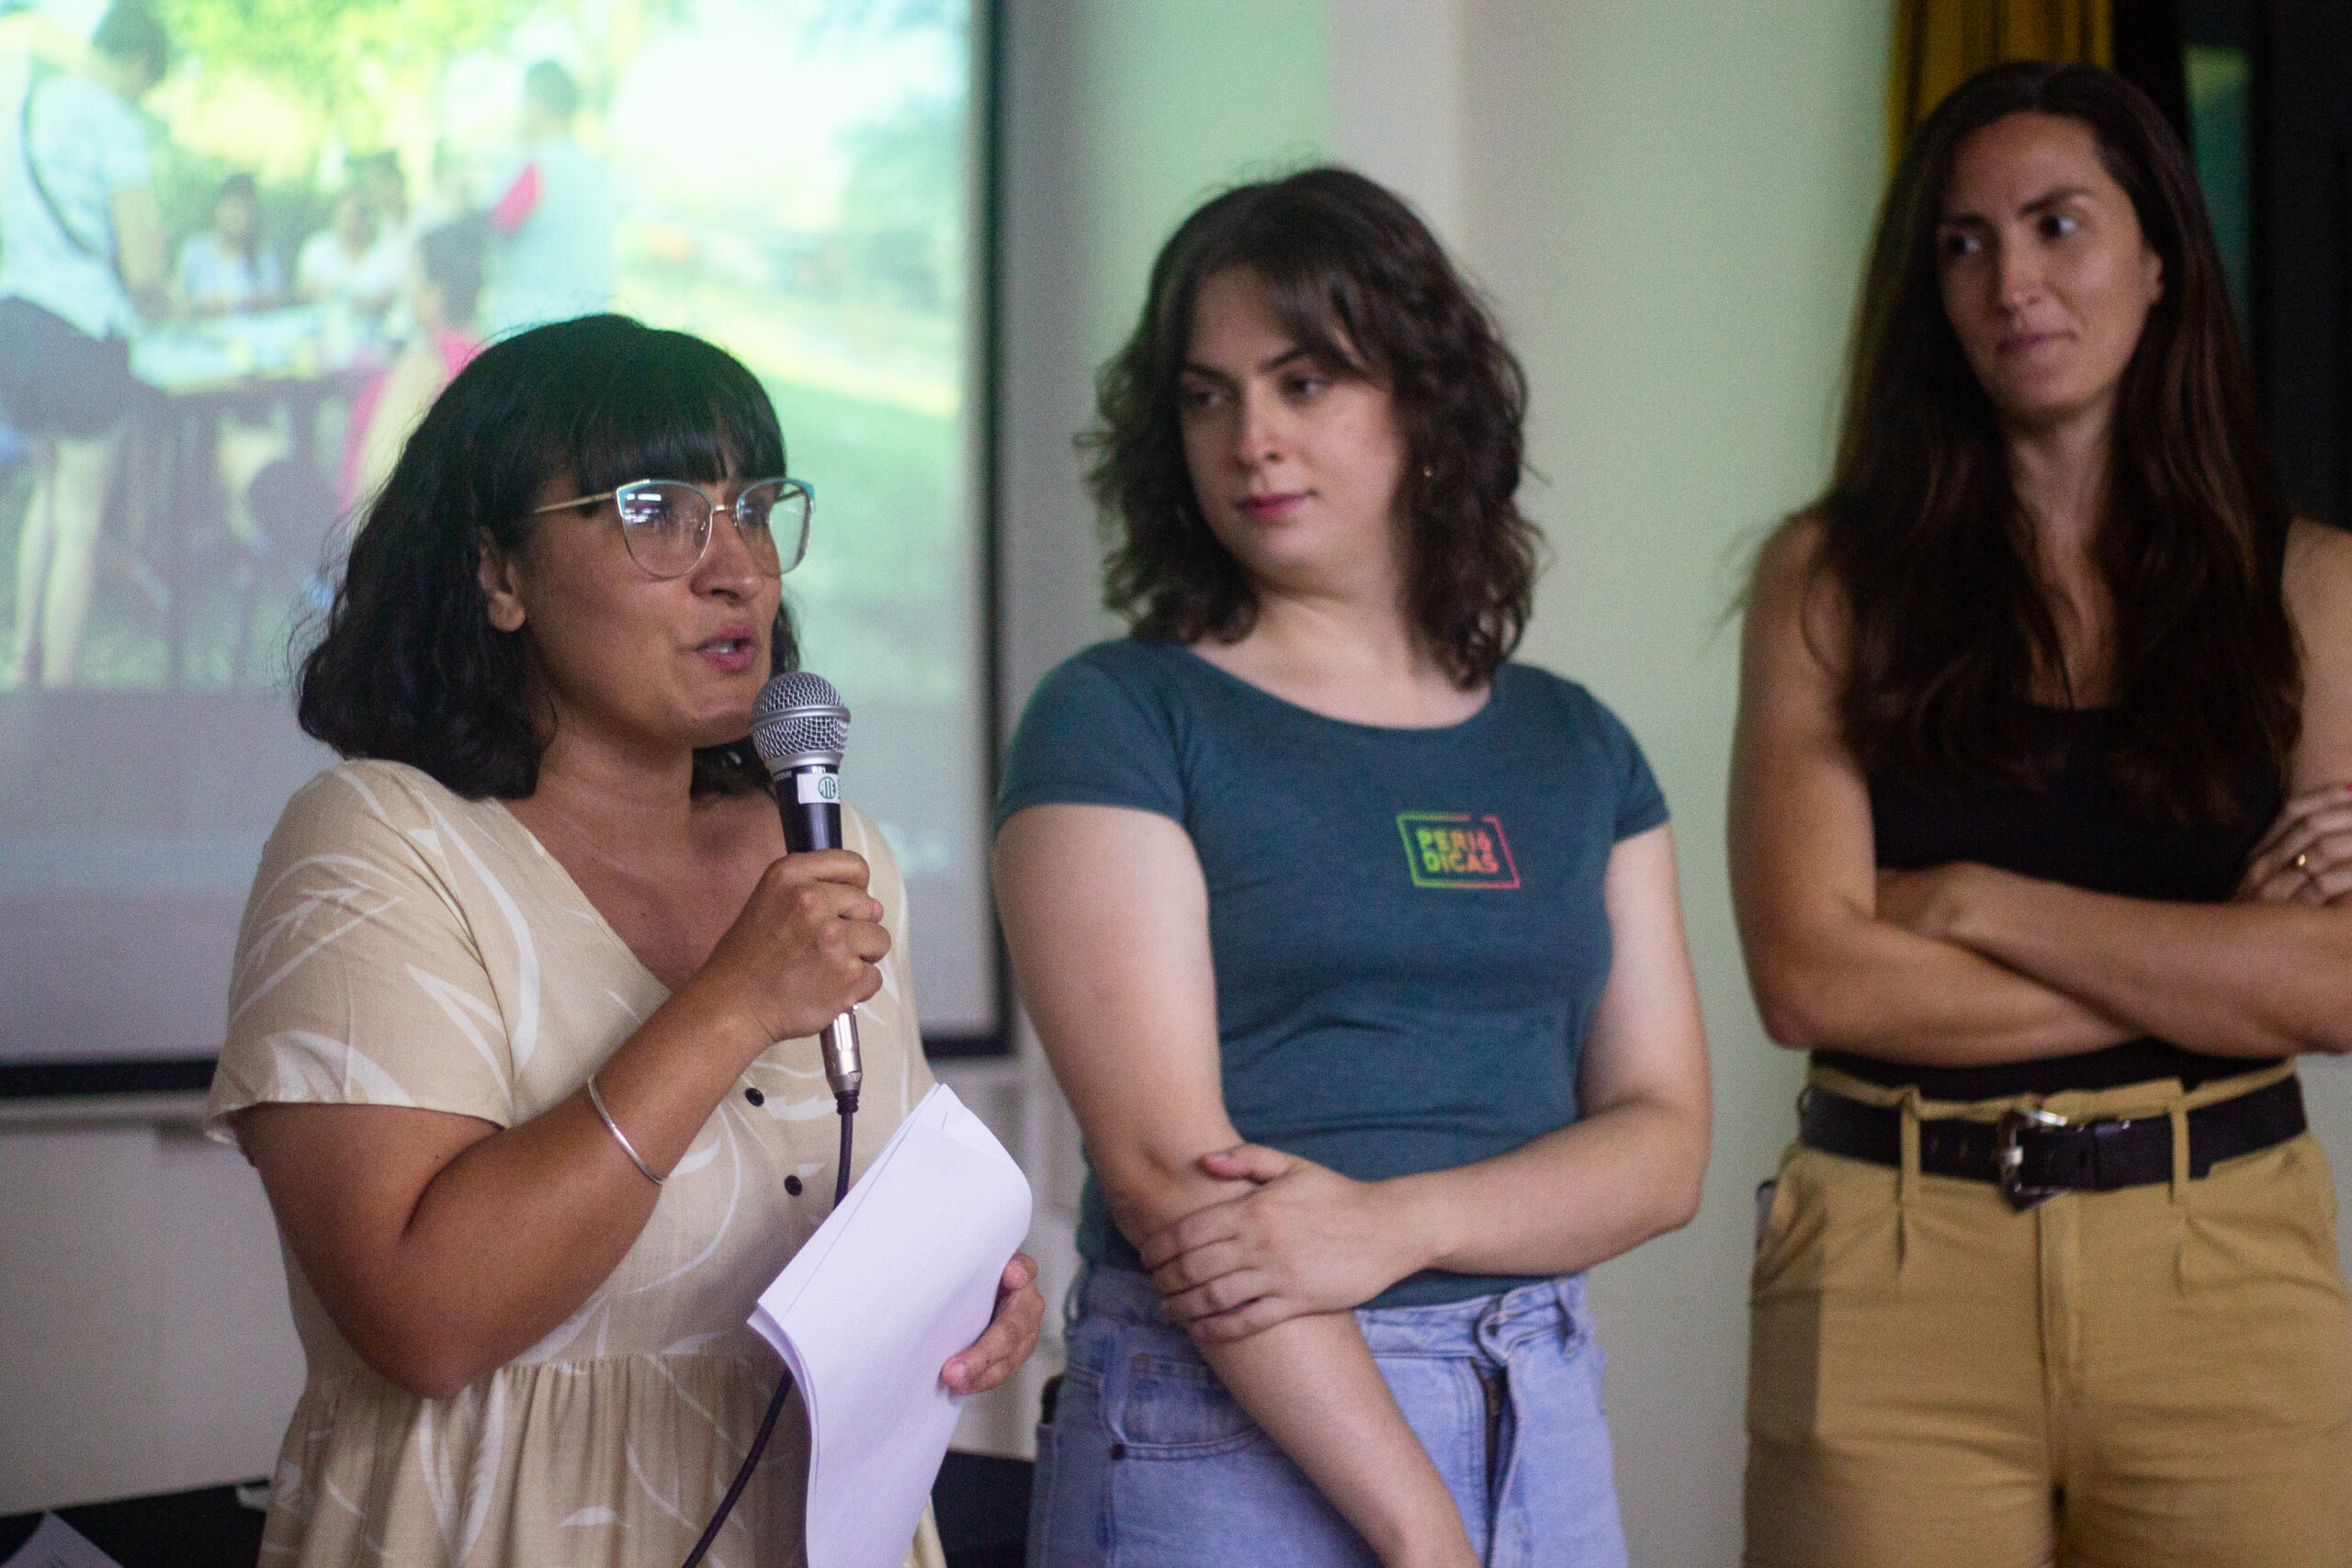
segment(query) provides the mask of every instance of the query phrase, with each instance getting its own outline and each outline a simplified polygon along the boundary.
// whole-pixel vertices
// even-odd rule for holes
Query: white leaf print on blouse
[[[277,1079],[275,1098],[300,1103],[347,1103],[412,1107],[414,1103],[410,1095],[379,1065],[345,1043],[310,1031],[291,1030],[275,1033],[264,1039]]]
[[[447,1563],[462,1564],[469,1559],[482,1532],[497,1486],[498,1471],[504,1447],[505,1379],[496,1375],[447,1401],[422,1401],[417,1407],[417,1436],[423,1481],[434,1513]],[[455,1472],[460,1447],[468,1450],[466,1473],[461,1484]]]
[[[716,1136],[702,1137],[698,1135],[698,1140],[677,1163],[669,1174],[672,1179],[684,1176],[690,1176],[711,1164],[720,1151],[720,1140]]]
[[[515,1015],[509,1027],[509,1047],[517,1077],[526,1069],[536,1048],[540,1011],[541,969],[534,938],[515,899],[475,851],[463,827],[444,817],[433,801],[413,791],[417,804],[438,822],[444,842],[454,846],[489,893],[506,925],[516,950],[518,992]]]
[[[300,1518],[307,1516],[311,1507],[311,1499],[306,1488],[303,1467],[291,1458],[281,1457],[271,1477],[269,1502],[271,1509]]]
[[[432,998],[485,1063],[505,1098],[508,1125],[514,1120],[514,1085],[508,1067],[479,1023],[503,1032],[503,1021],[496,1010],[472,993],[412,964],[404,966],[411,979]]]
[[[689,1518],[679,1506],[681,1500],[664,1492],[647,1475],[636,1444],[632,1439],[624,1443],[625,1464],[631,1477],[662,1511],[690,1530],[698,1532],[704,1522]],[[740,1517],[730,1516],[727,1529],[731,1530],[739,1527]]]
[[[305,891],[277,916],[260,922],[242,947],[242,957],[232,976],[230,1021],[232,1027],[246,1010],[349,931],[381,917],[402,904],[401,894],[380,868],[362,858],[340,854],[322,854],[299,858],[251,902],[254,908],[265,908],[291,878],[325,874],[320,885]],[[288,953],[285,945],[299,939],[302,944]]]
[[[503,1431],[506,1379],[494,1375],[490,1382],[486,1407],[475,1435],[476,1442],[467,1481],[464,1515],[457,1561],[462,1563],[469,1559],[481,1534],[497,1485],[499,1466],[504,1450]]]
[[[803,1122],[835,1115],[838,1108],[829,1090],[816,1096],[794,1101],[786,1101],[772,1095],[760,1109],[771,1119],[785,1122]]]
[[[454,1542],[456,1487],[448,1450],[440,1429],[456,1402],[421,1401],[414,1418],[421,1479],[435,1517],[436,1531],[445,1551]]]
[[[627,1294],[639,1294],[664,1286],[702,1266],[718,1252],[727,1238],[742,1196],[743,1162],[731,1107],[727,1107],[714,1119],[717,1128],[717,1143],[729,1156],[729,1187],[725,1206],[711,1229],[707,1242],[701,1250],[673,1269],[632,1288]]]

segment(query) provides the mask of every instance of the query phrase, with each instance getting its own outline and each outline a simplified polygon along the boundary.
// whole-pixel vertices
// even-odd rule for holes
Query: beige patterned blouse
[[[280,1454],[261,1560],[266,1568],[661,1565],[681,1562],[738,1468],[781,1366],[744,1322],[757,1296],[830,1211],[838,1124],[811,1039],[776,1044],[744,1074],[741,1089],[721,1104],[666,1182],[648,1225],[616,1270],[574,1314],[517,1359],[451,1399],[424,1399],[390,1383],[358,1359],[288,1257],[288,1286],[308,1377]],[[413,767],[362,761],[324,773],[292,797],[265,851],[237,944],[225,1051],[210,1094],[208,1130],[233,1142],[232,1112],[264,1101],[416,1106],[516,1125],[569,1097],[667,996],[550,853],[497,801],[467,802]],[[879,995],[858,1009],[865,1066],[855,1161],[861,1170],[930,1086],[909,981],[905,892],[888,847],[859,814],[843,811],[846,845],[867,857],[892,943]],[[808,1431],[796,1398],[709,1559],[729,1568],[801,1562]],[[908,1562],[944,1562],[927,1513]]]

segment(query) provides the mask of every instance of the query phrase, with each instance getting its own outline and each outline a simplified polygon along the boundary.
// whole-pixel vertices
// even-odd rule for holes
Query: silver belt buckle
[[[1996,1168],[1999,1188],[2015,1211],[2024,1212],[2055,1197],[2068,1189],[2028,1187],[2022,1183],[2024,1152],[2020,1141],[2026,1131],[2064,1127],[2071,1124],[2066,1118],[2036,1107],[2007,1111],[1996,1123]]]

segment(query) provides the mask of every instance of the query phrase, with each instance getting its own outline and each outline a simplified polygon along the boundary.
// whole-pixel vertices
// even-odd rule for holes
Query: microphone
[[[825,679],[807,671],[790,671],[772,677],[759,693],[752,712],[753,742],[774,782],[788,851],[795,853],[842,847],[839,774],[851,715],[835,689]],[[827,1024],[820,1036],[825,1073],[839,1106],[846,1112],[855,1109],[862,1080],[862,1058],[854,1009]]]
[[[757,695],[752,715],[753,742],[774,782],[789,853],[842,847],[838,770],[845,746],[850,713],[831,683],[805,671],[773,676]],[[851,1182],[853,1125],[864,1074],[854,1008],[827,1024],[819,1034],[825,1073],[835,1098],[841,1128],[833,1204],[838,1212]],[[788,1367],[776,1387],[741,1467],[683,1566],[697,1568],[749,1482],[795,1382]]]

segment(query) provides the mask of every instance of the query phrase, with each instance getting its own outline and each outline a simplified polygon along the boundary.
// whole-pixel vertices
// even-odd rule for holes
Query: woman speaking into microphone
[[[854,810],[842,811],[845,848],[789,855],[766,773],[747,740],[754,695],[796,653],[779,582],[807,545],[809,491],[787,474],[774,409],[746,368],[700,340],[604,315],[536,329],[487,349],[439,396],[366,513],[323,632],[299,675],[301,725],[350,759],[297,793],[266,849],[241,933],[209,1124],[256,1165],[282,1232],[309,1376],[277,1470],[264,1555],[291,1564],[672,1564],[684,1559],[750,1449],[781,1369],[745,1319],[759,1293],[831,1210],[835,1156],[833,1103],[810,1035],[855,1005],[865,1062],[858,1154],[868,1160],[929,1087],[903,951],[904,892],[886,843]],[[715,1562],[799,1562],[807,1428],[786,1421],[718,1538]],[[959,1393],[994,1387],[1031,1351],[1043,1311],[1027,1258],[1012,1260],[989,1329],[941,1371]],[[926,1522],[910,1561],[941,1561]]]
[[[1578,685],[1508,660],[1530,608],[1537,537],[1521,512],[1521,371],[1431,235],[1394,195],[1346,170],[1320,169],[1221,195],[1184,221],[1156,262],[1141,323],[1103,375],[1096,494],[1114,529],[1110,595],[1135,634],[1080,653],[1039,685],[1007,760],[996,852],[1000,899],[1022,991],[1082,1128],[1089,1159],[1067,1377],[1039,1437],[1032,1562],[1199,1564],[1624,1562],[1583,1270],[1690,1218],[1709,1141],[1707,1073],[1662,797],[1625,727]]]

